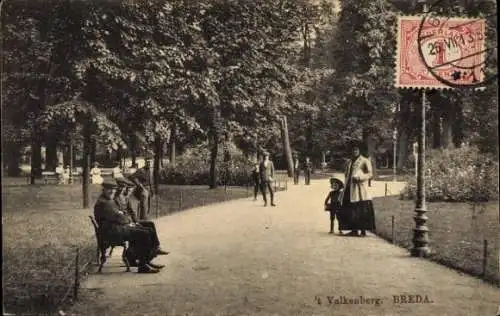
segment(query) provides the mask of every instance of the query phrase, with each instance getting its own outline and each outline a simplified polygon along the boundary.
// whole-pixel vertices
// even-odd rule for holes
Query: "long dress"
[[[366,230],[375,231],[375,214],[372,200],[363,200],[356,202],[350,202],[350,190],[352,179],[353,168],[349,168],[349,173],[346,179],[346,185],[343,196],[342,207],[339,213],[341,226],[341,230]]]

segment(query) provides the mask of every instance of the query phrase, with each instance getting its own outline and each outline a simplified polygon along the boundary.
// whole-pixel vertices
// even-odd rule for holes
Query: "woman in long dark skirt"
[[[345,174],[345,188],[342,203],[342,209],[339,215],[341,216],[343,225],[342,229],[351,230],[350,236],[359,236],[359,231],[361,231],[361,236],[366,236],[366,230],[375,231],[375,217],[373,205],[371,198],[368,192],[368,182],[372,177],[372,168],[370,160],[360,154],[361,142],[356,142],[351,145],[352,151],[352,156],[347,164]]]

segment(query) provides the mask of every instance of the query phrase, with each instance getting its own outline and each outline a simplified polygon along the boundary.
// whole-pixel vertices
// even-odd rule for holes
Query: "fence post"
[[[285,181],[285,191],[287,191],[287,189],[288,177]]]
[[[488,247],[488,241],[486,240],[484,240],[483,253],[483,279],[486,279],[487,273],[487,265]]]
[[[392,216],[391,217],[391,240],[394,245],[395,242],[395,230],[394,230],[395,219],[394,215]]]
[[[388,192],[388,184],[386,181],[385,186],[385,196],[387,196]]]
[[[76,300],[78,297],[79,279],[79,248],[78,246],[76,250],[75,267],[75,273],[74,292],[74,299]]]
[[[182,190],[180,191],[179,200],[179,212],[181,210],[182,206]]]
[[[275,178],[274,183],[274,192],[276,192],[276,184],[277,182]]]

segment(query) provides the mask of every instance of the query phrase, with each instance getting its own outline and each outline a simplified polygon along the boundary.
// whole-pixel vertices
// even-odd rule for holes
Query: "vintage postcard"
[[[0,5],[1,22],[2,258],[2,315],[115,316],[315,315],[412,316],[500,316],[500,244],[498,118],[497,3],[489,0],[275,0],[90,0],[5,0]]]

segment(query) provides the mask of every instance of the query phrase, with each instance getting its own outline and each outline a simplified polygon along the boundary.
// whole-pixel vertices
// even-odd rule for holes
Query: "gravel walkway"
[[[423,259],[411,258],[406,250],[390,244],[371,234],[366,238],[345,237],[328,234],[329,224],[328,213],[323,212],[322,204],[328,189],[328,180],[312,180],[310,186],[290,184],[287,191],[278,193],[276,199],[278,206],[264,208],[261,200],[254,202],[251,198],[198,208],[164,217],[156,221],[163,247],[172,253],[154,260],[166,266],[160,274],[145,275],[124,272],[118,254],[119,248],[104,268],[102,274],[92,274],[82,285],[81,298],[68,315],[231,315],[440,315],[495,316],[500,305],[500,289],[476,279]],[[373,182],[372,193],[378,196],[385,194],[385,183]],[[389,183],[390,191],[396,193],[402,184]]]

